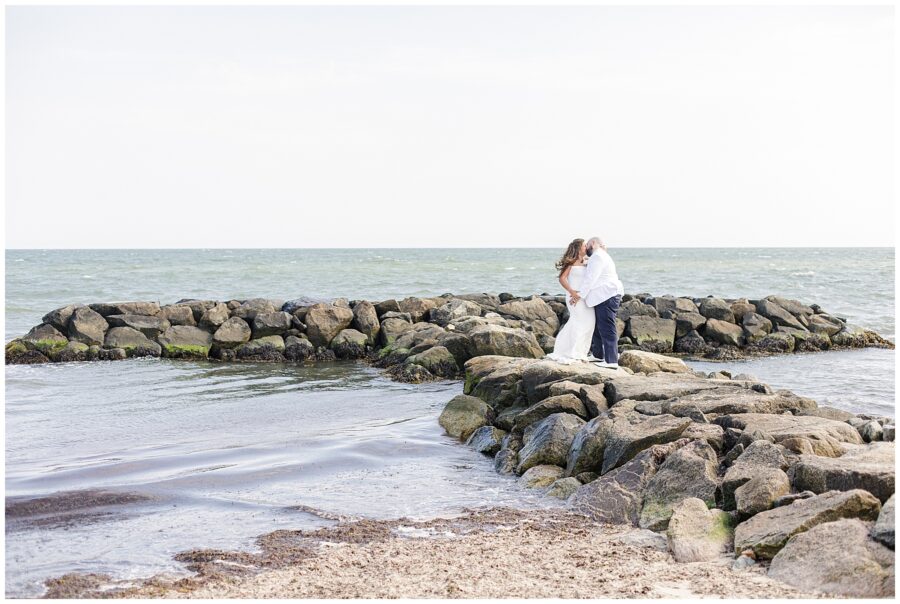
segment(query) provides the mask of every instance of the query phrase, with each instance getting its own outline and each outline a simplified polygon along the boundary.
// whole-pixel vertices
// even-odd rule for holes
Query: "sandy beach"
[[[760,565],[739,571],[731,570],[731,557],[701,563],[677,564],[668,553],[639,538],[647,533],[629,528],[598,524],[562,510],[522,511],[495,509],[468,513],[455,519],[437,519],[424,522],[345,520],[330,528],[313,531],[277,531],[258,538],[259,553],[198,550],[177,556],[198,574],[189,578],[158,576],[139,584],[111,583],[99,576],[68,575],[51,583],[46,597],[213,598],[579,598],[618,597],[660,598],[677,597],[797,598],[816,597],[767,578]]]

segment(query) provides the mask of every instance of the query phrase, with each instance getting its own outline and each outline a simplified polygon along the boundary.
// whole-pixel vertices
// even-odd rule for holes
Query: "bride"
[[[585,272],[586,256],[586,247],[583,239],[575,239],[569,245],[562,258],[557,262],[556,267],[559,271],[559,282],[566,291],[566,299],[570,317],[557,335],[553,352],[545,358],[562,363],[570,363],[594,360],[589,354],[591,342],[595,326],[595,314],[579,296],[578,292]]]

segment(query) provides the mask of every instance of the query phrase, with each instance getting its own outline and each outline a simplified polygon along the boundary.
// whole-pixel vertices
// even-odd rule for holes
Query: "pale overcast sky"
[[[643,8],[243,7],[7,7],[6,20],[6,247],[252,247],[561,246],[574,237],[602,234],[612,246],[751,246],[894,245],[892,196],[892,13],[890,8],[750,7]]]

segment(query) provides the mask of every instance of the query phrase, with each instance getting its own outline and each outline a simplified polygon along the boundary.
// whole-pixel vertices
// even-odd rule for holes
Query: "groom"
[[[616,316],[624,291],[622,282],[618,278],[614,262],[608,253],[601,239],[597,237],[591,237],[586,244],[586,252],[589,258],[579,294],[588,307],[593,307],[595,315],[595,330],[592,337],[591,355],[599,360],[595,364],[602,367],[618,368],[618,342],[616,322]]]

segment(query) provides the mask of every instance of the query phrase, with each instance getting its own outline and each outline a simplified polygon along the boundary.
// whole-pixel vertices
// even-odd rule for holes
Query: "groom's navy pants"
[[[609,363],[618,363],[618,341],[616,321],[616,316],[622,297],[617,295],[593,307],[595,315],[595,329],[592,337],[591,348],[591,354],[598,359],[602,359]]]

